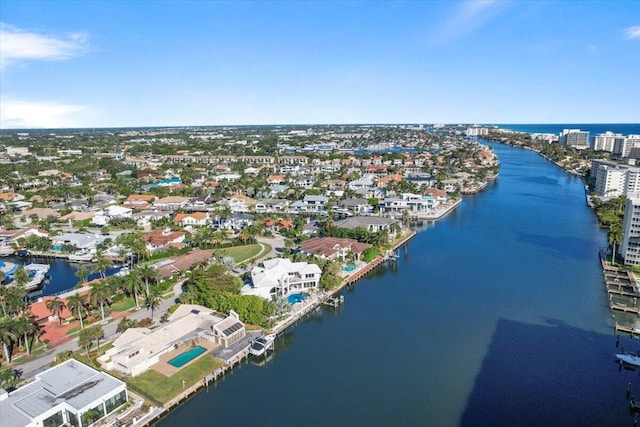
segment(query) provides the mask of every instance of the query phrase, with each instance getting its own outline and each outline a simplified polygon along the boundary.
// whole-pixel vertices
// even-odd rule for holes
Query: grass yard
[[[157,372],[152,369],[139,376],[131,378],[126,378],[126,382],[132,385],[151,397],[163,403],[167,402],[180,393],[183,389],[182,380],[186,382],[185,387],[189,387],[199,381],[219,367],[223,365],[222,361],[208,354],[187,366],[168,378],[162,374]]]
[[[231,247],[223,249],[224,254],[233,258],[236,263],[241,263],[260,254],[261,250],[261,246],[258,244],[251,244],[253,245],[248,245]]]
[[[111,310],[114,312],[119,312],[126,311],[136,306],[133,297],[125,297],[124,299],[115,303],[111,304]],[[141,296],[138,296],[139,304],[142,308],[144,300]]]

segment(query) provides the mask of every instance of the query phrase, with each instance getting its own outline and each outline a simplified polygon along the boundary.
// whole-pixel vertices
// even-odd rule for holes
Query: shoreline
[[[410,241],[417,235],[417,231],[410,229],[408,233],[392,245],[392,249],[381,255],[343,279],[342,283],[334,289],[327,291],[323,291],[311,297],[309,303],[294,314],[273,327],[270,332],[276,334],[280,334],[317,309],[326,301],[340,292],[346,287],[361,279],[389,258],[389,252],[393,252]],[[229,361],[212,373],[190,387],[160,408],[153,407],[149,412],[136,422],[141,426],[150,425],[165,416],[178,406],[185,402],[204,388],[208,388],[210,382],[217,381],[219,377],[223,377],[226,373],[231,371],[249,357],[248,345],[245,349],[241,350]],[[460,204],[461,200],[446,210],[446,214]]]

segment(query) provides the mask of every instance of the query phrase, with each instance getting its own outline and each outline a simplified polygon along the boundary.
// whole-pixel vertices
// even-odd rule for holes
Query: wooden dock
[[[640,308],[627,306],[627,305],[616,303],[610,303],[610,309],[620,311],[627,313],[633,313],[639,316],[640,316]]]

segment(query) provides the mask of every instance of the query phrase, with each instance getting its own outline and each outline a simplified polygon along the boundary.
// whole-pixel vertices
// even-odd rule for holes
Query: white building
[[[591,176],[595,181],[595,194],[599,197],[605,200],[617,197],[624,194],[628,194],[640,192],[640,168],[635,166],[620,164],[614,162],[599,160],[594,160],[592,163],[592,169]]]
[[[602,151],[613,152],[615,147],[616,143],[620,144],[624,142],[625,138],[622,134],[614,134],[613,132],[607,131],[608,132],[597,134],[591,138],[591,143],[590,147],[595,151]]]
[[[413,212],[428,212],[440,204],[438,202],[434,196],[423,195],[407,193],[402,193],[400,197],[392,198],[386,198],[379,203],[380,211],[384,213],[394,213],[406,211]]]
[[[183,304],[169,317],[168,322],[152,330],[145,328],[129,328],[118,338],[113,343],[113,347],[98,359],[104,369],[116,370],[133,377],[141,374],[160,361],[161,356],[177,348],[180,344],[201,339],[209,341],[213,345],[220,345],[227,347],[244,337],[246,333],[244,323],[239,320],[238,314],[233,311],[225,318],[204,306]]]
[[[266,299],[271,299],[272,296],[286,296],[293,291],[314,288],[318,288],[322,272],[318,265],[304,262],[291,262],[290,260],[281,258],[275,258],[263,262],[263,267],[255,267],[251,272],[252,282],[252,286],[246,286],[242,288],[242,293],[248,295],[256,295]]]
[[[2,427],[30,427],[70,425],[68,426],[84,427],[109,414],[127,402],[127,389],[125,383],[105,373],[97,370],[73,359],[70,359],[37,375],[34,381],[9,393],[0,389],[0,414]]]
[[[559,140],[559,144],[566,146],[580,149],[589,147],[589,131],[582,131],[579,129],[564,129],[560,135]]]
[[[132,218],[133,209],[121,206],[116,206],[114,205],[96,213],[93,217],[91,222],[99,226],[104,226],[108,224],[112,219],[121,218]]]
[[[629,194],[626,203],[623,224],[623,239],[620,248],[620,254],[624,260],[624,263],[630,265],[640,265],[640,193]]]

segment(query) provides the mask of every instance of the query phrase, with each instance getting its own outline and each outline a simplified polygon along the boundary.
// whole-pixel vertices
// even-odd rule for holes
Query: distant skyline
[[[640,123],[640,1],[433,1],[315,2],[59,1],[1,0],[0,13],[0,128],[47,128],[370,123]]]

